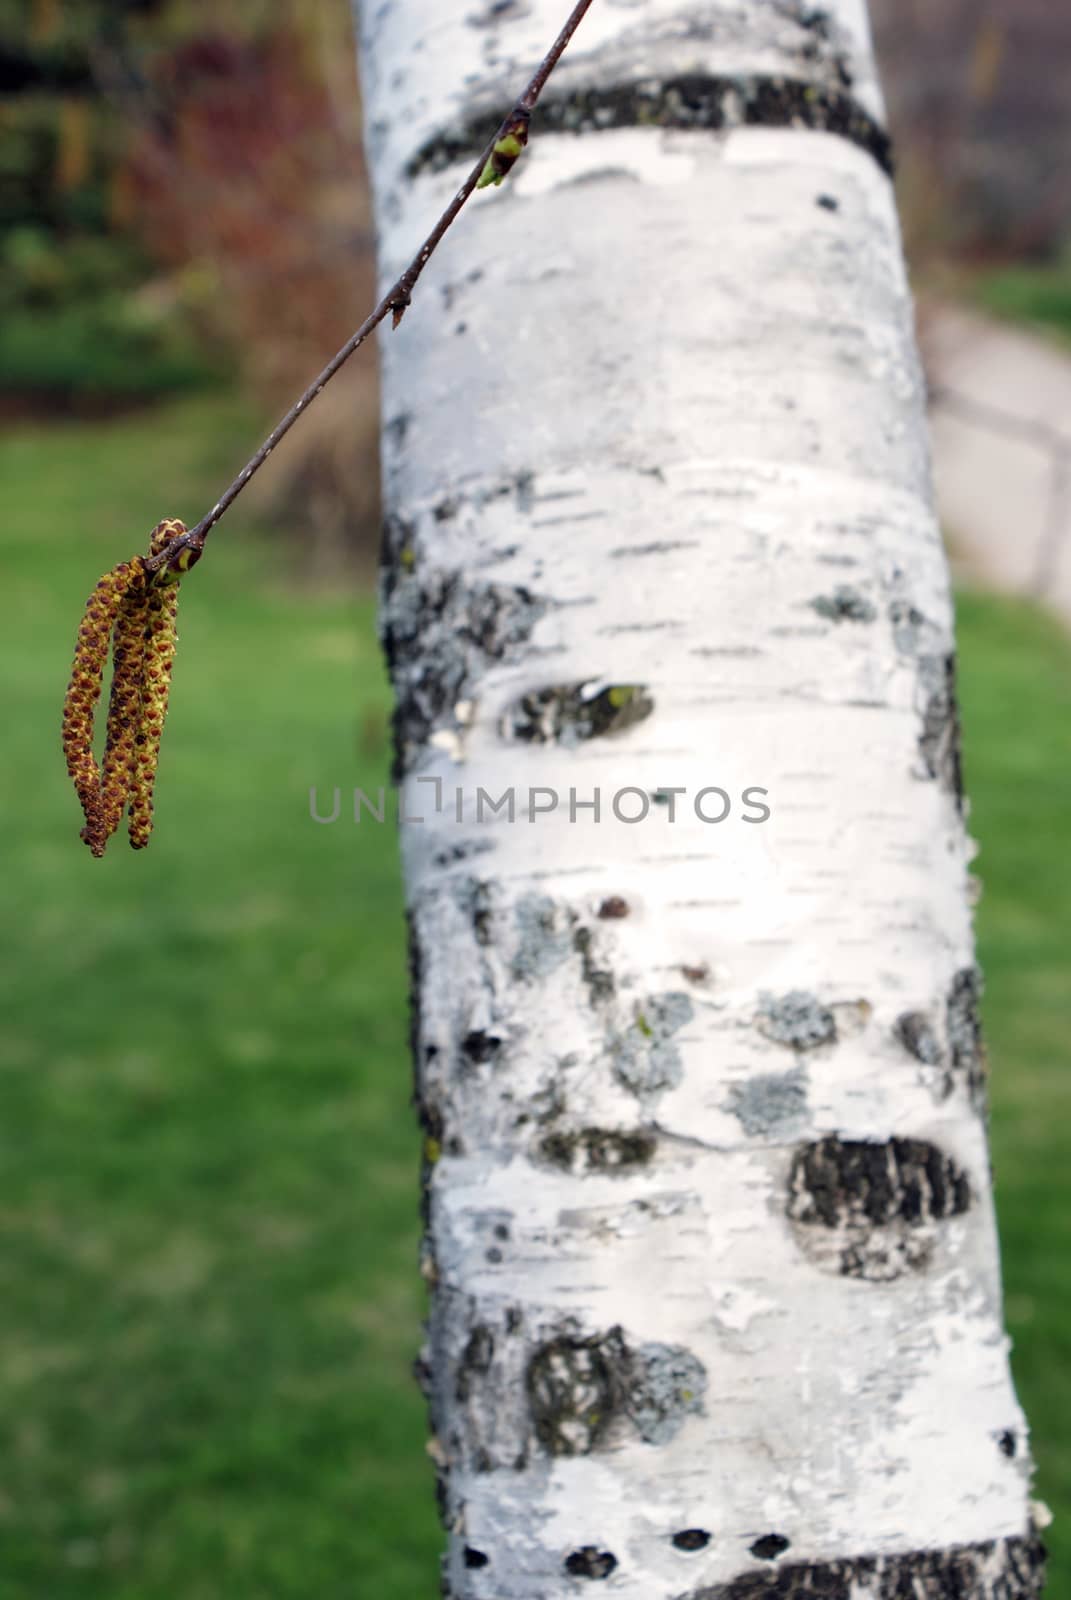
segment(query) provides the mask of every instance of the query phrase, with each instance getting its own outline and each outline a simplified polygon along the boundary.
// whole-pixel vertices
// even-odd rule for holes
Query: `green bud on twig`
[[[528,142],[529,113],[515,113],[506,124],[491,152],[476,185],[477,189],[500,184]]]

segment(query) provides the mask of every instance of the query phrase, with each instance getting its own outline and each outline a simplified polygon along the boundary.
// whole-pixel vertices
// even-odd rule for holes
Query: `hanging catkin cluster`
[[[89,598],[78,634],[72,674],[64,705],[63,744],[68,770],[86,818],[80,834],[96,858],[103,855],[107,842],[127,812],[130,843],[135,850],[147,846],[152,828],[152,797],[177,637],[178,580],[197,555],[192,549],[152,574],[141,556],[122,563],[101,578]],[[103,761],[99,768],[93,753],[94,714],[101,689],[111,639],[113,668]],[[149,557],[161,555],[170,542],[187,531],[181,520],[165,519],[152,531]]]

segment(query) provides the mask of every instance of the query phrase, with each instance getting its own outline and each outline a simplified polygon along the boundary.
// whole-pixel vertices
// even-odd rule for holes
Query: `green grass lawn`
[[[1007,1325],[1014,1342],[1012,1368],[1030,1422],[1039,1472],[1035,1491],[1057,1517],[1045,1538],[1053,1555],[1047,1600],[1071,1600],[1071,1024],[1071,642],[1058,624],[1027,604],[963,594],[958,603],[961,686],[966,781],[971,800],[970,830],[983,846],[975,867],[984,885],[976,923],[986,983],[984,1013],[991,1064],[991,1139],[1002,1246]]]
[[[974,282],[973,291],[981,306],[1001,317],[1033,326],[1071,341],[1071,257],[1049,265],[1018,264],[983,272]]]
[[[15,432],[0,447],[5,506],[5,900],[0,995],[0,1588],[4,1600],[344,1600],[409,1600],[436,1592],[439,1539],[422,1401],[410,1375],[423,1301],[416,1265],[418,1138],[409,1103],[403,930],[394,828],[311,822],[307,790],[315,783],[329,815],[331,790],[384,779],[387,695],[367,600],[287,592],[277,562],[235,517],[181,597],[179,646],[151,848],[136,855],[122,836],[95,862],[78,839],[79,815],[58,754],[58,719],[80,610],[99,572],[145,546],[147,529],[165,513],[197,518],[255,444],[259,423],[216,397],[104,427]]]
[[[164,744],[154,842],[138,856],[118,837],[100,863],[78,841],[79,814],[58,754],[59,714],[80,607],[100,572],[140,548],[161,515],[198,517],[256,439],[257,425],[232,399],[213,395],[105,426],[15,430],[0,446],[4,491],[5,901],[0,968],[0,1600],[429,1600],[437,1591],[438,1534],[422,1402],[410,1375],[423,1299],[416,1267],[418,1134],[409,1106],[403,935],[394,829],[311,822],[307,792],[384,781],[386,693],[367,602],[295,589],[237,511],[217,533],[210,560],[184,585],[173,707]],[[960,615],[966,758],[985,892],[979,916],[994,1083],[993,1139],[1017,1380],[1035,1429],[1040,1495],[1065,1517],[1071,1509],[1071,1183],[1069,1172],[1071,985],[1068,980],[1071,646],[1030,610],[971,596]],[[1061,1519],[1052,1531],[1054,1600],[1071,1600],[1071,1540]]]

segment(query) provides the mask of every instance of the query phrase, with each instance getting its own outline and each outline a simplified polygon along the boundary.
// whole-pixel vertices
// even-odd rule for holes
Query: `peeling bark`
[[[985,1068],[968,897],[950,594],[931,490],[923,395],[863,0],[607,0],[591,9],[533,119],[531,143],[501,188],[479,196],[447,241],[397,335],[383,338],[385,526],[382,629],[398,700],[396,734],[406,816],[402,834],[413,951],[415,1097],[424,1135],[424,1271],[431,1309],[417,1370],[429,1398],[440,1505],[448,1534],[443,1591],[459,1600],[562,1600],[601,1582],[624,1600],[1033,1600],[1043,1564],[1029,1510],[1029,1438],[1008,1374],[984,1117]],[[383,277],[390,280],[561,21],[551,1],[361,0],[362,62]]]

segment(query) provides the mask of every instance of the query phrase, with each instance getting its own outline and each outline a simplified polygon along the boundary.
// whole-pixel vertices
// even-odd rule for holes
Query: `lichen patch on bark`
[[[513,976],[520,982],[536,982],[547,977],[569,957],[574,948],[572,922],[565,908],[548,896],[529,894],[518,901],[514,911],[517,939],[512,965]]]
[[[632,684],[603,684],[586,681],[544,687],[521,696],[505,713],[499,723],[502,737],[524,743],[557,743],[567,748],[595,738],[622,733],[650,716],[655,704],[644,686]]]
[[[653,1343],[630,1348],[619,1326],[604,1334],[582,1338],[569,1333],[546,1340],[534,1352],[527,1367],[526,1388],[535,1436],[546,1454],[559,1456],[588,1455],[614,1438],[634,1430],[647,1444],[664,1444],[676,1436],[688,1415],[701,1412],[708,1379],[702,1362],[685,1347]]]
[[[833,1011],[810,993],[796,989],[779,997],[765,992],[760,997],[755,1026],[767,1039],[803,1052],[835,1041],[838,1035]]]
[[[724,1108],[737,1117],[747,1136],[781,1139],[794,1136],[802,1130],[807,1114],[807,1078],[800,1066],[781,1074],[759,1074],[731,1087]]]
[[[677,1085],[683,1077],[683,1060],[673,1036],[693,1018],[693,1007],[689,996],[682,992],[672,991],[649,997],[637,1010],[631,1025],[614,1042],[612,1049],[614,1074],[622,1084],[641,1099],[647,1100]]]
[[[547,609],[547,603],[522,587],[471,581],[459,572],[409,570],[403,562],[385,567],[380,598],[380,634],[394,688],[395,781],[408,772],[433,733],[445,729],[456,731],[464,724],[456,708],[467,704],[483,672],[493,663],[513,660]]]

